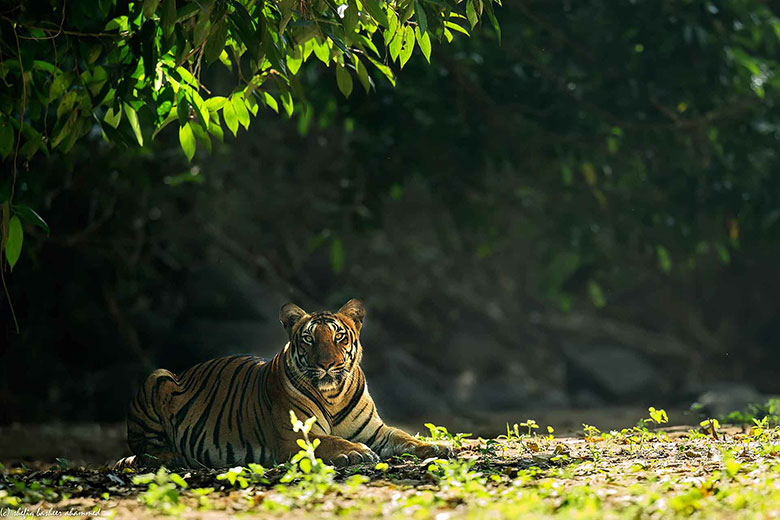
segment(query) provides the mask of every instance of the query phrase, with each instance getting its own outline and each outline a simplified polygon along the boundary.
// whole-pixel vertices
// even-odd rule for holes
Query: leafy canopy
[[[66,154],[80,138],[91,132],[100,132],[108,142],[142,145],[170,124],[176,125],[182,150],[190,160],[199,145],[210,151],[212,137],[222,141],[225,127],[235,135],[241,125],[246,128],[262,106],[290,115],[307,100],[301,73],[302,64],[313,57],[334,70],[338,87],[347,98],[352,93],[355,79],[368,93],[378,75],[395,84],[395,68],[405,66],[416,47],[430,61],[432,39],[451,41],[455,32],[468,35],[485,14],[498,32],[499,28],[493,10],[498,0],[147,0],[141,2],[52,0],[20,3],[0,15],[0,158],[13,160],[13,179],[2,193],[2,249],[11,268],[17,262],[23,239],[18,217],[45,228],[46,224],[32,209],[12,204],[18,159],[56,150]],[[217,95],[201,81],[203,70],[212,65],[229,69],[234,81],[230,91]]]

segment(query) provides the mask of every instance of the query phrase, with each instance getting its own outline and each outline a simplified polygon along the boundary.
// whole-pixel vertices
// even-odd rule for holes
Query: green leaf
[[[364,5],[368,11],[371,16],[381,25],[386,28],[389,27],[389,22],[385,11],[376,0],[363,0]]]
[[[401,67],[403,68],[410,58],[413,52],[415,44],[415,34],[414,29],[410,26],[406,26],[404,30],[403,39],[403,45],[400,52],[399,56]]]
[[[467,0],[466,7],[466,15],[472,29],[475,27],[479,20],[474,3],[476,0]]]
[[[192,129],[190,123],[184,125],[179,127],[179,139],[181,147],[189,161],[191,161],[195,154],[196,144],[195,137]]]
[[[330,258],[331,266],[334,272],[338,274],[343,270],[345,262],[345,253],[341,239],[337,237],[331,241],[329,254]]]
[[[728,249],[724,244],[718,243],[716,247],[717,252],[720,259],[723,264],[729,264],[731,259],[730,253]]]
[[[224,105],[222,112],[226,124],[229,130],[236,136],[239,124],[237,115],[232,102]]]
[[[395,76],[391,68],[379,61],[370,56],[366,56],[369,60],[387,79],[393,87],[396,85],[396,81]]]
[[[51,147],[54,148],[56,147],[66,139],[74,129],[74,127],[78,119],[78,111],[71,111],[69,116],[55,137],[51,140]]]
[[[142,146],[144,142],[136,110],[129,104],[125,102],[124,108],[127,118],[129,122],[139,145]]]
[[[166,37],[171,35],[173,31],[177,16],[176,7],[176,0],[163,0],[162,11],[160,15],[160,22],[163,32]]]
[[[342,94],[347,98],[349,97],[353,89],[353,82],[352,78],[350,74],[345,67],[340,66],[336,68],[336,76],[338,87]]]
[[[211,32],[211,22],[207,12],[202,12],[199,17],[198,21],[193,31],[193,45],[196,49],[201,46]]]
[[[331,51],[327,41],[317,44],[313,47],[313,51],[316,57],[322,62],[326,65],[329,65],[331,55]]]
[[[283,107],[288,117],[292,115],[294,110],[294,102],[292,96],[289,91],[282,91],[280,94],[280,98]]]
[[[486,12],[491,23],[494,29],[497,34],[499,45],[501,42],[501,29],[494,12],[492,0],[486,0],[484,3]]]
[[[159,6],[160,0],[144,0],[143,5],[143,13],[146,18],[151,18]]]
[[[280,48],[283,44],[281,41],[277,42],[277,41],[269,30],[264,30],[263,33],[262,44],[266,54],[266,57],[277,71],[283,75],[285,75],[287,71],[286,66],[286,61],[282,61],[282,52]]]
[[[417,16],[418,26],[419,30],[426,35],[428,26],[427,16],[421,3],[417,0],[414,1],[415,13]],[[487,1],[493,1],[489,0]]]
[[[262,94],[264,103],[275,112],[277,113],[279,112],[278,103],[276,99],[272,95],[266,91],[263,91]]]
[[[367,93],[368,93],[370,89],[372,84],[371,79],[368,74],[367,68],[361,60],[356,56],[355,59],[355,67],[358,78]]]
[[[588,293],[591,300],[594,306],[598,308],[602,308],[606,305],[607,301],[602,289],[600,285],[594,280],[590,280],[588,283]]]
[[[223,108],[228,101],[226,97],[220,96],[213,96],[205,100],[204,105],[209,111],[213,111],[218,110]]]
[[[152,139],[155,139],[158,134],[167,126],[172,122],[177,120],[177,116],[173,110],[169,115],[163,122],[152,134]]]
[[[204,102],[200,95],[195,91],[191,91],[189,96],[191,96],[190,103],[197,117],[197,122],[201,125],[204,130],[207,128],[209,117],[208,111],[204,105]]]
[[[122,106],[118,104],[118,108],[116,110],[112,107],[108,108],[104,116],[104,122],[117,129],[121,121],[122,111]]]
[[[10,218],[8,232],[8,237],[5,246],[5,252],[6,258],[12,271],[20,256],[23,242],[23,231],[21,222],[17,215],[15,215]]]
[[[220,123],[219,116],[218,112],[214,111],[211,115],[208,126],[208,132],[212,135],[216,137],[221,143],[224,138],[223,134],[223,130]]]
[[[231,98],[231,102],[239,123],[247,130],[250,123],[250,116],[245,104],[245,99],[244,101],[243,95],[236,93]]]
[[[342,22],[347,37],[353,33],[357,27],[359,16],[358,18],[359,12],[355,0],[350,0],[347,8],[344,12],[344,16]]]
[[[186,94],[185,89],[181,88],[177,95],[177,105],[176,109],[177,115],[180,125],[186,124],[189,120],[190,114],[190,104],[187,98]]]
[[[14,205],[13,207],[14,213],[30,224],[40,227],[45,231],[47,235],[50,235],[50,229],[48,225],[40,215],[31,208],[24,205]]]
[[[286,59],[287,68],[292,75],[296,75],[301,67],[304,60],[302,51],[301,46],[290,47],[291,52],[287,54]]]
[[[664,273],[669,273],[672,268],[672,262],[671,257],[667,249],[663,245],[658,245],[656,249],[659,265],[659,266]]]
[[[385,32],[385,43],[387,44],[391,38],[395,35],[398,28],[398,18],[394,11],[391,8],[388,12],[388,18],[389,24],[387,29]]]
[[[175,473],[171,473],[169,476],[171,480],[172,481],[177,485],[182,488],[188,488],[189,486],[187,482],[179,475]]]
[[[190,71],[183,67],[180,66],[176,68],[176,71],[181,79],[181,80],[185,82],[195,89],[200,89],[197,81]]]
[[[72,83],[73,75],[68,73],[56,73],[49,89],[49,102],[51,102],[65,94],[71,83]]]
[[[225,46],[228,34],[228,23],[224,18],[213,28],[211,34],[208,38],[204,50],[205,58],[208,65],[219,59],[221,53]]]
[[[447,21],[444,22],[445,27],[449,28],[457,32],[459,32],[467,36],[470,36],[470,33],[465,28],[458,24],[453,22]]]
[[[388,46],[390,56],[393,61],[397,60],[400,54],[403,44],[404,31],[401,27],[390,42]]]
[[[431,43],[429,34],[427,32],[423,32],[418,26],[415,30],[415,36],[420,48],[424,55],[427,61],[430,63],[431,49]]]
[[[0,120],[0,156],[4,159],[9,156],[9,155],[13,149],[14,143],[14,129],[11,124],[5,117]]]
[[[234,12],[229,14],[229,19],[234,25],[240,40],[247,48],[251,56],[257,60],[260,56],[260,41],[261,33],[266,33],[269,31],[258,31],[256,27],[253,19],[244,6],[239,2],[233,2]]]

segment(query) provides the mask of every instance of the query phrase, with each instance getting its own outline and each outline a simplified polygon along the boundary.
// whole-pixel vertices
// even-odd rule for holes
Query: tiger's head
[[[280,320],[289,336],[289,347],[287,351],[286,363],[296,376],[306,380],[321,393],[331,393],[341,389],[349,374],[358,367],[362,354],[362,349],[359,339],[359,335],[365,315],[365,309],[361,300],[351,299],[336,312],[318,312],[310,314],[292,303],[285,304],[280,311]]]

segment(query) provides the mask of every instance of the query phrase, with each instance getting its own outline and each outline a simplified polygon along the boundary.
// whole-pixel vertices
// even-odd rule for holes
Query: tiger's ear
[[[291,303],[287,303],[281,307],[279,317],[281,323],[289,335],[291,335],[294,325],[298,323],[301,319],[307,315],[305,311],[296,305]]]
[[[363,302],[357,299],[351,299],[339,309],[338,313],[349,317],[354,323],[358,332],[361,330],[366,311]]]

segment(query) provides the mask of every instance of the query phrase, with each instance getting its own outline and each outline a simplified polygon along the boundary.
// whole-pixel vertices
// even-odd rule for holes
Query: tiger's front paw
[[[406,453],[410,453],[421,459],[425,459],[434,457],[439,458],[454,458],[454,450],[449,446],[441,444],[419,443],[409,447],[405,451]]]
[[[155,455],[147,454],[132,455],[121,459],[114,464],[112,469],[119,471],[123,471],[127,469],[138,471],[148,469],[152,470],[164,466],[169,468],[176,467],[185,467],[184,461],[175,454],[167,452]]]
[[[329,463],[335,466],[339,467],[364,463],[374,463],[379,462],[380,459],[378,455],[367,446],[361,443],[356,443],[345,453],[341,453],[330,458]]]

